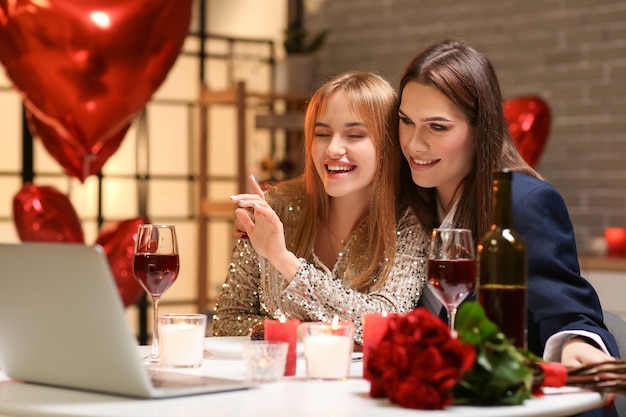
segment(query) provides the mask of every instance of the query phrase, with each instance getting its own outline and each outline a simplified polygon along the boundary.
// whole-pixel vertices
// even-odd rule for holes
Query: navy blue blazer
[[[541,356],[548,338],[558,332],[568,330],[586,330],[600,335],[612,355],[618,357],[619,353],[615,339],[607,329],[603,322],[602,310],[598,296],[591,284],[581,276],[573,227],[565,204],[559,192],[548,183],[520,173],[514,173],[512,183],[512,197],[514,218],[513,227],[520,235],[525,244],[528,258],[528,349]]]
[[[597,334],[601,337],[610,353],[619,358],[619,351],[615,340],[604,324],[601,306],[597,294],[591,284],[581,276],[573,228],[566,206],[559,192],[550,184],[527,175],[514,172],[512,183],[512,197],[514,218],[513,227],[520,235],[525,244],[528,258],[528,349],[541,356],[547,339],[557,332],[569,330],[586,330]],[[615,407],[609,409],[599,408],[579,414],[578,417],[600,417],[617,416]]]
[[[513,173],[512,184],[513,228],[520,235],[526,246],[528,262],[528,349],[539,356],[543,356],[545,344],[549,337],[561,331],[574,330],[585,330],[599,335],[602,339],[612,356],[619,357],[619,351],[615,339],[604,324],[602,310],[598,296],[591,284],[581,276],[573,227],[565,204],[559,192],[549,183],[521,173]],[[616,408],[613,406],[608,409],[600,408],[581,413],[576,417],[617,417]],[[447,322],[446,309],[442,307],[439,316]],[[425,306],[424,300],[420,300],[417,306]],[[476,298],[471,295],[468,300]]]

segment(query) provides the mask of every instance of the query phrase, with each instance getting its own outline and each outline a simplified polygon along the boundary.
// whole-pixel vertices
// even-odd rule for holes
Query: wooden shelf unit
[[[247,90],[245,82],[239,80],[233,88],[218,90],[210,90],[206,85],[202,87],[199,100],[200,113],[199,180],[198,251],[198,311],[206,311],[209,302],[207,277],[209,268],[207,256],[210,244],[210,238],[207,227],[210,219],[216,217],[233,219],[236,206],[229,200],[211,200],[208,191],[208,145],[210,141],[208,126],[208,108],[213,105],[229,105],[234,107],[236,111],[236,122],[235,131],[237,147],[237,193],[244,193],[247,189],[247,136],[246,112],[251,109],[259,112],[255,117],[254,129],[260,129],[283,130],[288,133],[295,133],[300,135],[304,126],[304,111],[303,106],[308,98],[300,95],[284,94],[262,93]],[[283,102],[284,111],[280,112],[276,111],[276,105]]]

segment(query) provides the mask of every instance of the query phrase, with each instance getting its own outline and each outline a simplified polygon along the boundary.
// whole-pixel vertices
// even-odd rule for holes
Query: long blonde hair
[[[288,238],[287,246],[296,256],[311,260],[318,229],[328,217],[329,197],[315,168],[312,156],[312,146],[315,135],[315,124],[324,111],[330,97],[339,92],[344,94],[353,112],[362,117],[375,143],[377,158],[377,173],[372,185],[374,197],[370,201],[367,213],[355,229],[359,235],[353,248],[347,256],[356,257],[349,260],[345,276],[350,286],[360,291],[380,287],[385,281],[394,262],[397,217],[396,202],[398,189],[400,153],[397,139],[398,119],[397,113],[398,99],[394,88],[380,75],[368,72],[355,71],[339,74],[323,84],[313,95],[308,105],[305,118],[305,168],[302,176],[278,187],[277,195],[297,197],[298,191],[303,197],[300,220],[297,224],[285,226],[296,229]]]

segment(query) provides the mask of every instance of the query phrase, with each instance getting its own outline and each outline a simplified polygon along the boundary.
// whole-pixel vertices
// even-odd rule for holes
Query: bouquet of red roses
[[[367,365],[371,384],[370,395],[374,397],[387,397],[393,402],[405,407],[420,409],[441,409],[453,402],[452,389],[466,372],[473,367],[476,355],[473,345],[452,337],[448,328],[439,318],[434,316],[426,308],[419,308],[409,313],[390,317],[386,334],[371,353]]]
[[[456,328],[459,338],[454,338],[445,324],[426,309],[420,308],[406,314],[396,314],[389,318],[387,331],[377,346],[370,352],[367,364],[368,378],[371,382],[370,395],[379,398],[386,397],[391,401],[405,407],[419,409],[442,409],[451,404],[480,405],[517,405],[535,395],[540,395],[542,387],[576,386],[602,392],[626,392],[626,361],[618,360],[569,369],[559,363],[544,362],[530,352],[516,347],[502,334],[494,323],[487,319],[481,306],[476,302],[467,302],[461,305],[457,317]]]

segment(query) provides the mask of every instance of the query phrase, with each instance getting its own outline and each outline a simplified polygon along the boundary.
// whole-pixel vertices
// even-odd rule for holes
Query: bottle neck
[[[509,172],[498,172],[494,177],[492,195],[492,230],[499,229],[508,229],[512,228],[513,216],[511,190],[511,177]]]

